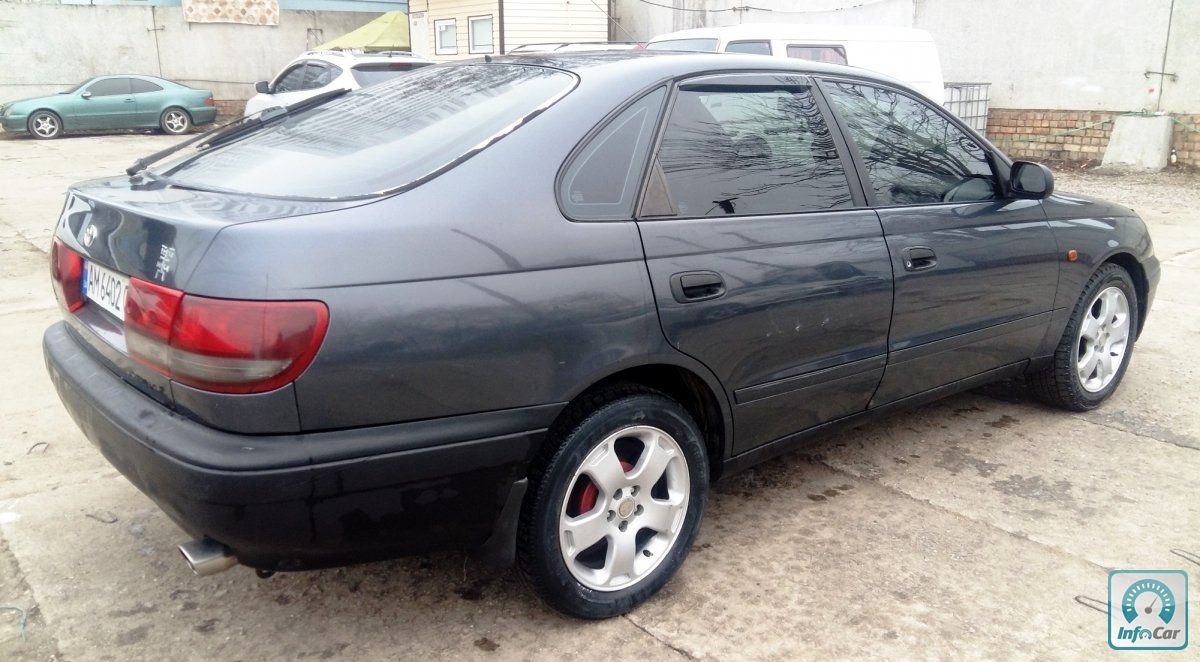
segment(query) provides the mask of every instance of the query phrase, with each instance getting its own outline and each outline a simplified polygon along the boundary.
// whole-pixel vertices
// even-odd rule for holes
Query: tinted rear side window
[[[161,91],[163,88],[158,84],[140,79],[130,79],[131,83],[131,91],[134,93],[145,93]]]
[[[564,210],[569,217],[582,220],[618,220],[631,218],[634,199],[665,95],[665,88],[660,88],[637,101],[612,120],[584,146],[564,172],[560,197]]]
[[[400,189],[448,168],[519,125],[572,89],[577,78],[566,71],[537,66],[483,64],[426,68],[347,95],[295,116],[283,118],[237,141],[200,154],[162,172],[183,186],[285,197],[329,199],[359,197]]]
[[[982,146],[929,105],[893,90],[866,85],[843,83],[825,83],[831,102],[846,123],[849,134],[862,156],[875,196],[875,203],[881,206],[986,200],[995,198],[995,178],[986,152]]]
[[[787,56],[790,58],[844,65],[848,62],[844,48],[837,46],[815,46],[791,44],[787,46]]]
[[[737,41],[727,44],[725,51],[732,53],[744,53],[749,54],[772,55],[771,47],[769,41]]]
[[[355,80],[361,88],[376,84],[407,73],[415,69],[426,65],[428,63],[410,62],[388,62],[390,63],[363,64],[352,67],[351,72]]]
[[[808,88],[745,88],[727,91],[681,90],[672,108],[648,190],[643,215],[675,215],[691,217],[788,213],[836,209],[853,205],[848,181],[832,138]]]

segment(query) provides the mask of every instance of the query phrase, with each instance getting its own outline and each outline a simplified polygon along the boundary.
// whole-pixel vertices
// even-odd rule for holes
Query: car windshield
[[[66,90],[59,92],[59,94],[70,94],[75,92],[79,90],[89,83],[95,79],[86,79],[78,84]]]
[[[527,121],[571,90],[577,77],[565,71],[539,66],[504,64],[477,64],[427,68],[351,93],[316,108],[287,117],[239,139],[151,173],[182,187],[301,199],[336,199],[357,198],[402,190],[450,168]]]
[[[718,40],[713,38],[693,38],[689,39],[677,39],[652,42],[646,46],[647,50],[676,51],[705,52],[717,52]]]

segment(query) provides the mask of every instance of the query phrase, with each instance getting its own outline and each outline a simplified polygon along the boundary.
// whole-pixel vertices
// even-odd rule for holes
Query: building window
[[[435,54],[440,55],[450,55],[457,54],[457,28],[456,19],[434,20],[435,34]]]
[[[493,53],[493,19],[491,15],[486,16],[476,16],[468,18],[469,28],[469,52],[474,54],[483,53]]]

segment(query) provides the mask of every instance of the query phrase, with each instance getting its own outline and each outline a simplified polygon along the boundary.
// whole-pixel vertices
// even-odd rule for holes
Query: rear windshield
[[[352,93],[311,110],[283,118],[239,140],[192,157],[160,174],[183,187],[302,199],[340,199],[362,197],[399,190],[448,169],[519,126],[574,88],[576,76],[561,70],[529,65],[480,64],[445,67],[428,67]]]
[[[649,43],[646,47],[647,50],[674,51],[707,52],[717,52],[718,40],[711,38],[693,38],[691,39],[678,39],[659,41]]]
[[[360,87],[370,86],[409,72],[417,68],[425,66],[430,63],[414,62],[386,62],[384,63],[361,64],[350,68],[353,77]]]

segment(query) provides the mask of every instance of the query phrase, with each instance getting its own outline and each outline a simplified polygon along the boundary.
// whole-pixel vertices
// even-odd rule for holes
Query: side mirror
[[[1015,197],[1027,199],[1044,199],[1054,192],[1054,179],[1051,170],[1043,164],[1024,161],[1014,161],[1010,173],[1010,189]]]
[[[92,93],[88,91],[85,91],[80,94],[81,98],[85,99],[89,99],[92,97]]]
[[[270,94],[270,86],[268,81],[259,81],[255,83],[255,89],[256,93],[265,94]]]

